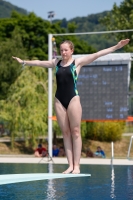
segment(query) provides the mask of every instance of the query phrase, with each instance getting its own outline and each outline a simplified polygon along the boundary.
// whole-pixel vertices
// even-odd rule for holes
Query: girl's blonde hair
[[[74,46],[73,42],[70,41],[70,40],[66,40],[62,42],[61,41],[60,46],[65,43],[67,43],[72,51],[73,49],[74,51]]]

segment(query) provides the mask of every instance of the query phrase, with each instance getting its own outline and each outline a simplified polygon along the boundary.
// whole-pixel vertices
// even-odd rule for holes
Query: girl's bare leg
[[[70,129],[68,117],[66,109],[65,109],[59,101],[55,98],[55,109],[58,122],[59,125],[63,134],[64,143],[65,149],[65,151],[67,158],[69,166],[69,168],[65,171],[62,173],[71,173],[73,170],[73,154],[72,137],[70,131]]]
[[[67,110],[69,120],[70,124],[70,128],[72,136],[73,150],[73,172],[71,173],[80,173],[80,161],[81,153],[82,143],[80,131],[81,118],[82,114],[82,110],[80,102],[79,96],[75,96],[71,101]]]
[[[79,98],[79,96],[75,96],[71,101],[67,110],[67,111],[57,99],[55,99],[55,109],[58,122],[63,134],[64,142],[65,149],[69,165],[69,168],[63,173],[70,173],[72,170],[72,173],[80,173],[80,160],[82,143],[80,131],[80,126],[81,120],[82,110]]]

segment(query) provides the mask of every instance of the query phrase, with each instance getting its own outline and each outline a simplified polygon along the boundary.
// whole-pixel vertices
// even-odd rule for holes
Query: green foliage
[[[59,30],[61,30],[61,28],[67,31],[68,32],[91,32],[102,31],[106,30],[106,26],[100,24],[99,19],[102,18],[107,15],[108,12],[106,11],[101,13],[88,15],[87,17],[76,17],[68,21],[65,18],[61,20],[55,19],[57,20],[53,20],[52,28],[55,29],[54,27],[54,25],[55,27],[58,21],[59,23],[59,27],[57,28],[56,26],[56,30],[54,33],[59,33]],[[93,50],[94,49],[100,50],[106,48],[115,44],[116,43],[115,38],[111,33],[108,39],[107,38],[105,33],[105,35],[101,34],[103,35],[84,35],[78,36],[79,39],[84,41],[85,42],[89,45],[93,46]],[[30,57],[34,58],[32,57],[35,57],[31,55],[34,53],[35,53],[37,58],[40,58],[39,56],[41,55],[41,59],[44,58],[41,49],[37,49],[35,52],[33,48],[32,50],[33,50],[32,54],[30,54]],[[17,7],[14,7],[14,9],[11,9],[16,11],[21,14],[20,10],[17,9]],[[6,10],[7,9],[2,7],[2,9],[6,11]],[[47,51],[47,48],[44,50]],[[9,17],[8,15],[5,17]],[[35,31],[34,29],[33,33]],[[5,4],[7,3],[6,1]],[[10,25],[12,26],[11,23]],[[50,32],[52,33],[51,30]],[[26,39],[28,39],[27,37]],[[11,13],[11,10],[10,11]],[[20,27],[20,24],[19,25]]]
[[[87,127],[86,122],[81,122],[81,134],[82,138],[86,138],[87,130],[86,131]]]
[[[27,53],[28,58],[31,59],[35,59],[43,60],[47,59],[48,49],[48,34],[51,33],[65,33],[65,29],[60,27],[60,22],[53,24],[38,17],[33,13],[31,13],[27,16],[23,16],[17,13],[18,12],[13,12],[11,18],[9,19],[1,19],[0,22],[0,40],[4,40],[6,41],[8,37],[10,39],[15,28],[16,26],[18,31],[24,47]],[[66,40],[67,39],[72,40],[75,45],[75,54],[80,54],[91,53],[96,51],[95,49],[91,47],[84,41],[79,40],[76,36],[62,36],[60,37],[56,37],[56,41],[57,45],[58,46],[62,40]],[[69,23],[67,29],[70,32],[74,32],[76,27],[75,23]],[[18,57],[18,54],[14,55]]]
[[[132,11],[133,0],[123,0],[120,5],[121,6],[117,6],[115,3],[112,10],[104,17],[100,20],[103,25],[107,27],[107,30],[125,30],[132,29],[133,25],[133,9]],[[133,32],[127,32],[129,31],[115,34],[115,38],[116,36],[117,40],[119,40],[127,38],[130,38],[131,40],[129,44],[124,47],[125,51],[130,52],[132,52],[133,50],[133,39],[132,41],[133,36]]]
[[[87,44],[84,40],[79,40],[77,37],[73,36],[67,36],[63,37],[59,39],[58,38],[59,44],[57,41],[58,46],[62,40],[70,40],[74,43],[75,49],[74,47],[74,52],[75,56],[77,54],[90,54],[96,52],[96,49],[88,45]]]
[[[18,63],[13,61],[12,56],[14,55],[18,55],[18,57],[23,55],[23,58],[26,57],[26,54],[22,44],[21,38],[18,33],[17,29],[15,29],[12,34],[11,39],[7,39],[6,41],[2,41],[0,44],[0,99],[4,99],[7,98],[9,87],[10,89],[11,84],[13,84],[18,76],[20,75],[21,71],[21,66],[18,66]]]
[[[42,136],[47,135],[47,121],[48,117],[47,104],[48,102],[47,97],[47,74],[45,69],[36,67],[32,68],[30,67],[26,67],[22,72],[20,76],[18,77],[16,81],[10,88],[8,96],[8,99],[4,101],[0,101],[0,108],[1,112],[0,115],[0,119],[4,119],[3,120],[8,122],[8,127],[11,132],[11,135],[13,139],[17,134],[18,138],[22,136],[26,138],[30,138],[32,145],[35,146],[36,144],[36,139],[38,136]]]
[[[59,126],[57,121],[53,121],[53,133],[57,134],[55,135],[58,136],[62,136],[61,130]]]
[[[70,23],[69,22],[67,27],[68,29],[69,34],[70,33],[74,33],[77,27],[76,23],[74,22]]]
[[[93,32],[106,31],[106,26],[105,26],[99,22],[100,18],[102,18],[108,14],[106,13],[111,13],[106,11],[101,13],[88,15],[87,17],[77,17],[71,20],[70,22],[75,22],[77,26],[76,32]],[[100,50],[106,48],[115,44],[116,42],[114,38],[115,37],[111,35],[113,34],[110,34],[108,39],[107,40],[106,34],[92,34],[88,35],[83,35],[79,36],[79,38],[84,40],[85,41],[94,48],[98,50]]]
[[[110,12],[105,11],[105,12],[100,13],[96,14],[92,14],[85,17],[76,17],[68,21],[64,18],[61,22],[61,27],[68,29],[69,24],[76,24],[75,31],[76,32],[92,32],[105,31],[107,30],[105,25],[101,24],[99,20],[104,17]],[[111,34],[109,34],[109,38],[106,37],[106,34],[89,34],[91,35],[86,34],[84,35],[79,35],[78,38],[88,43],[88,45],[91,45],[94,49],[99,50],[106,48],[115,44],[116,44],[116,42],[115,37]],[[54,22],[57,22],[59,20],[54,20]],[[71,32],[73,32],[72,30]]]
[[[106,142],[116,141],[120,140],[124,129],[124,123],[122,122],[110,122],[107,121],[103,122],[87,122],[82,124],[82,127],[84,128],[81,128],[82,132],[82,136],[83,136],[88,139],[96,140],[101,141],[108,141]]]
[[[26,15],[27,15],[27,11],[26,10],[13,5],[10,3],[3,0],[0,0],[0,18],[9,18],[11,16],[12,10],[15,10],[21,14]]]
[[[106,16],[99,21],[108,28],[106,29],[109,30],[125,30],[132,29],[133,25],[133,9],[132,11],[133,0],[125,0],[121,2],[120,6],[117,6],[115,3],[111,12],[106,15],[108,16]],[[128,52],[132,52],[133,50],[133,32],[127,32],[129,31],[125,32],[118,33],[114,35],[117,40],[126,39],[124,38],[128,38],[130,39],[130,43],[124,47],[124,50]],[[133,79],[133,65],[131,69],[131,73],[130,75],[132,81]],[[131,90],[131,87],[130,88]]]
[[[47,59],[48,47],[48,33],[58,33],[65,32],[63,31],[65,30],[60,28],[60,24],[58,23],[52,25],[50,22],[46,21],[39,17],[38,17],[33,13],[31,13],[26,16],[21,15],[18,13],[14,11],[12,14],[10,19],[1,19],[0,22],[0,41],[6,40],[11,38],[12,33],[16,27],[18,28],[21,39],[24,47],[27,53],[29,59],[33,59],[34,58],[42,60]],[[18,57],[17,53],[16,56]]]

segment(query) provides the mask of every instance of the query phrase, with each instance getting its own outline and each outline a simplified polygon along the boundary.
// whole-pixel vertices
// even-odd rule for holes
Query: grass
[[[133,133],[133,125],[127,125],[129,126],[125,126],[125,128],[124,132],[127,133]]]
[[[34,151],[34,147],[33,149],[30,145],[30,147],[25,147],[25,146],[24,142],[15,142],[14,148],[12,151],[10,147],[10,142],[0,142],[0,154],[12,155],[13,154],[19,155],[20,154],[26,154],[33,155]],[[111,142],[105,142],[95,141],[91,140],[83,139],[82,152],[82,157],[86,157],[85,151],[86,153],[87,148],[89,148],[94,152],[96,151],[97,147],[97,146],[101,146],[101,148],[105,151],[106,155],[106,158],[111,158]],[[131,136],[123,136],[121,140],[116,142],[114,142],[114,158],[127,158],[127,156],[130,140]],[[57,138],[57,139],[56,143],[58,147],[63,146],[63,141],[61,138]],[[130,155],[130,157],[133,158],[133,142],[132,144]],[[43,147],[44,145],[47,149],[47,142],[45,141],[43,141]]]

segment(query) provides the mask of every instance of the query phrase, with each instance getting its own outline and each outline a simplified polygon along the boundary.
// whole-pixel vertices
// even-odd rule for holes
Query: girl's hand
[[[23,64],[23,60],[22,60],[19,58],[12,56],[12,58],[19,62],[21,64]]]
[[[131,39],[126,39],[124,40],[120,40],[122,41],[118,42],[117,47],[119,49],[128,44],[130,40]]]

